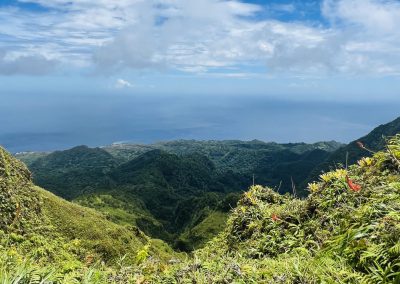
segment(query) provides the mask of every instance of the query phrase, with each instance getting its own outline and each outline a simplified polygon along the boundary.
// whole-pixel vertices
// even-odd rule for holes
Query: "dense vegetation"
[[[145,242],[146,236],[133,237],[121,247],[117,242],[130,233],[128,229],[108,222],[92,210],[73,205],[41,190],[35,190],[29,179],[29,172],[2,150],[1,177],[1,210],[2,246],[2,258],[0,262],[0,276],[3,283],[10,283],[19,276],[23,281],[46,277],[60,283],[75,283],[69,279],[86,283],[400,283],[400,134],[390,140],[385,151],[378,152],[371,157],[363,158],[348,168],[340,168],[321,175],[318,181],[309,184],[310,195],[302,200],[288,194],[282,195],[270,188],[253,185],[242,197],[228,219],[226,228],[218,236],[189,258],[173,259],[168,262],[156,261],[148,255],[149,246],[145,244],[133,259],[122,259],[117,266],[113,265],[116,250],[141,247]],[[71,257],[74,261],[87,255],[85,251],[92,251],[96,258],[108,260],[102,267],[96,267],[87,262],[82,269],[82,261],[76,265],[60,266],[60,258]],[[81,210],[91,218],[84,226],[90,231],[82,232],[79,225],[84,219],[75,221],[61,217],[67,209],[75,211]],[[92,244],[108,235],[112,235],[112,247],[108,255]],[[52,237],[47,237],[42,228],[46,215],[53,225],[48,232]],[[123,233],[116,235],[102,233],[106,227]],[[58,204],[59,212],[55,213],[46,196]],[[97,236],[91,242],[85,238],[85,234]],[[42,246],[32,245],[38,237]],[[95,233],[91,230],[101,227],[102,231]],[[33,261],[25,255],[32,254]]]
[[[222,180],[226,183],[233,176],[238,176],[246,182],[246,186],[250,184],[254,173],[257,184],[267,184],[271,186],[280,186],[281,193],[288,192],[292,192],[292,179],[295,185],[300,185],[305,179],[311,170],[323,161],[333,152],[344,145],[334,141],[326,142],[320,142],[313,144],[297,143],[281,144],[270,142],[268,143],[256,140],[246,142],[236,140],[216,141],[177,140],[179,141],[163,142],[147,146],[131,144],[115,144],[103,148],[108,152],[120,160],[137,158],[141,154],[147,152],[151,149],[157,149],[180,156],[193,154],[202,155],[206,157],[213,162],[217,170],[228,175]]]
[[[110,171],[118,165],[114,158],[106,152],[98,148],[89,148],[85,146],[79,146],[66,151],[60,151],[49,154],[44,157],[40,157],[34,161],[30,161],[30,169],[34,174],[34,179],[37,184],[45,188],[50,190],[58,195],[68,199],[71,199],[98,188],[110,188],[111,182],[107,175]]]
[[[84,146],[76,147],[70,150],[47,153],[26,152],[17,154],[18,158],[25,162],[33,172],[35,180],[38,184],[49,185],[51,190],[65,186],[65,183],[52,186],[51,181],[64,178],[68,173],[75,174],[81,174],[80,170],[95,170],[98,174],[108,170],[116,164],[120,165],[133,160],[146,153],[157,150],[180,156],[195,155],[205,156],[214,164],[217,171],[226,175],[222,180],[227,184],[231,178],[240,178],[242,183],[251,184],[254,173],[257,183],[275,186],[280,186],[281,192],[292,192],[292,179],[297,186],[308,176],[309,170],[322,162],[333,152],[344,145],[333,141],[329,142],[321,142],[313,144],[298,143],[280,144],[271,142],[267,143],[256,140],[247,142],[234,140],[220,141],[211,141],[177,140],[179,141],[163,142],[149,145],[129,144],[115,144],[101,148],[92,149]],[[83,193],[74,191],[74,189],[66,189],[62,188],[58,194],[70,198]],[[242,187],[237,182],[233,181],[229,186]],[[83,183],[76,186],[82,191],[86,185],[79,179]],[[109,156],[103,150],[114,156],[115,160],[111,161]],[[50,171],[50,177],[45,175]],[[78,169],[78,173],[73,172]]]
[[[118,267],[122,260],[131,263],[140,262],[143,254],[147,256],[151,255],[160,260],[169,259],[174,255],[173,251],[161,241],[150,239],[137,228],[133,226],[121,226],[109,221],[101,214],[94,210],[70,203],[34,185],[31,180],[31,174],[24,165],[0,148],[0,283],[49,283],[49,281],[57,281],[65,283],[81,283],[88,281],[95,283],[106,277],[124,277]]]
[[[384,149],[386,144],[386,138],[393,136],[400,132],[400,117],[393,121],[377,127],[368,134],[334,151],[320,164],[315,167],[310,173],[308,177],[302,185],[303,186],[309,182],[317,178],[322,172],[332,170],[338,165],[345,165],[347,156],[347,164],[353,164],[363,157],[368,156],[372,156],[373,152],[379,151]]]
[[[254,186],[244,194],[229,218],[227,228],[203,249],[196,252],[192,260],[170,267],[162,273],[147,275],[149,283],[400,283],[400,134],[389,142],[386,151],[377,153],[371,158],[363,158],[357,164],[345,169],[339,169],[321,175],[319,181],[309,185],[310,195],[302,200],[289,195],[281,195],[272,189],[259,186]]]
[[[109,219],[119,224],[133,224],[150,236],[163,239],[175,247],[185,251],[200,247],[213,236],[222,229],[229,210],[235,206],[240,193],[251,184],[253,173],[258,183],[279,187],[280,192],[292,191],[292,182],[304,180],[310,170],[325,159],[331,152],[341,145],[335,142],[318,143],[310,145],[302,143],[292,144],[265,143],[260,141],[243,142],[239,141],[175,141],[146,146],[126,144],[93,149],[81,145],[69,150],[50,153],[23,153],[16,156],[28,163],[37,184],[63,197],[85,206],[92,207],[106,214]]]

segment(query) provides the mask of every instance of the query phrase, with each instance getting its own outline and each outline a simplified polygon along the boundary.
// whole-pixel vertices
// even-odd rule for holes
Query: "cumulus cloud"
[[[17,74],[32,75],[42,75],[47,74],[54,70],[58,64],[58,62],[54,60],[51,60],[39,55],[23,55],[16,58],[8,57],[6,51],[0,51],[0,74],[5,75],[13,75]]]
[[[137,69],[178,70],[185,72],[200,73],[224,70],[230,75],[233,68],[245,70],[254,66],[265,66],[269,72],[317,73],[376,74],[400,74],[400,29],[400,3],[393,0],[322,0],[321,15],[328,22],[304,21],[285,21],[259,16],[265,7],[236,0],[227,1],[213,0],[122,0],[118,1],[104,0],[95,1],[85,0],[18,0],[22,2],[32,2],[45,7],[46,12],[25,11],[18,8],[0,8],[0,20],[4,25],[0,26],[1,47],[7,50],[7,57],[13,57],[14,63],[32,58],[40,58],[63,63],[78,67],[94,67],[101,72],[113,72],[127,68]],[[275,9],[291,13],[301,13],[295,4],[274,5]],[[14,73],[18,72],[19,68],[14,67]]]
[[[114,88],[120,89],[129,88],[133,87],[133,84],[128,81],[127,81],[123,79],[117,79],[114,86],[116,87]]]
[[[242,60],[254,59],[257,57],[241,44],[251,44],[245,38],[247,33],[254,37],[253,30],[259,28],[257,23],[253,24],[242,18],[252,15],[261,8],[255,5],[232,1],[199,0],[201,1],[159,1],[158,6],[148,2],[140,5],[142,15],[135,18],[138,20],[132,23],[118,33],[114,39],[97,50],[94,57],[96,63],[104,69],[125,67],[138,68],[173,68],[184,71],[202,71],[215,67],[222,67],[234,64]]]
[[[325,16],[333,22],[338,24],[343,23],[348,25],[352,25],[352,28],[360,28],[361,30],[370,34],[376,34],[382,36],[388,33],[398,32],[398,26],[400,23],[400,4],[398,1],[384,0],[351,0],[353,1],[345,0],[325,0],[322,7],[322,10]]]
[[[338,35],[335,40],[340,43],[339,55],[341,56],[342,61],[339,67],[342,72],[358,71],[379,74],[400,74],[400,30],[397,28],[400,24],[400,4],[398,1],[386,0],[341,0],[337,1],[329,0],[325,0],[322,7],[322,13],[330,22],[333,30],[337,31]]]

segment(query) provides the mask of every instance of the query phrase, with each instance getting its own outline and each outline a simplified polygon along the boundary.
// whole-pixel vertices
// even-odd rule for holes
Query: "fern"
[[[394,256],[400,256],[400,242],[397,243],[389,249],[389,253],[393,255]]]

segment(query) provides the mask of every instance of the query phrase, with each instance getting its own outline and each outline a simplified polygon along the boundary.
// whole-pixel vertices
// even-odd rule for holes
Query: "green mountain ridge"
[[[318,142],[313,144],[299,143],[292,143],[280,144],[273,142],[265,142],[257,140],[248,141],[232,140],[224,140],[220,141],[216,140],[203,141],[193,140],[175,140],[177,141],[161,142],[150,145],[130,144],[117,144],[101,147],[114,156],[122,160],[130,160],[144,153],[153,149],[163,150],[167,152],[179,155],[196,154],[201,154],[213,161],[217,168],[229,169],[237,171],[250,172],[258,165],[259,158],[258,154],[269,154],[282,151],[288,151],[291,153],[301,154],[313,150],[318,149],[330,152],[334,151],[344,145],[335,141],[323,142]]]
[[[145,275],[148,283],[341,283],[400,283],[400,134],[390,140],[385,151],[378,152],[371,158],[364,158],[347,169],[338,169],[322,175],[319,180],[309,186],[310,194],[306,199],[299,199],[289,195],[281,195],[272,189],[260,186],[253,186],[242,197],[228,219],[226,229],[206,245],[204,249],[198,250],[190,261],[174,265],[162,273]]]
[[[104,262],[109,268],[117,266],[118,261],[125,255],[126,260],[133,262],[144,248],[148,254],[161,259],[168,260],[175,255],[166,244],[158,240],[152,240],[144,234],[137,228],[132,226],[121,226],[109,221],[100,213],[94,210],[70,203],[34,185],[31,179],[31,175],[26,166],[17,160],[0,147],[0,279],[2,283],[45,283],[50,283],[47,278],[55,278],[57,282],[72,283],[80,283],[84,279],[92,279],[96,284],[94,271],[101,268],[94,268],[89,272],[87,267],[98,262]],[[6,280],[8,276],[15,274],[15,282]],[[47,270],[50,263],[52,268]]]
[[[384,149],[388,138],[400,133],[400,117],[386,124],[382,124],[374,129],[366,135],[355,140],[331,153],[324,161],[313,169],[306,180],[302,185],[304,187],[309,182],[316,179],[323,172],[333,169],[338,165],[346,165],[346,155],[348,159],[347,162],[349,165],[354,163],[363,157],[368,156],[372,156],[373,152],[379,151]],[[368,150],[360,148],[359,142],[361,142]]]
[[[137,226],[150,236],[163,239],[178,248],[185,250],[196,248],[203,245],[210,238],[201,238],[203,242],[196,242],[196,247],[186,241],[197,238],[194,228],[204,221],[209,214],[226,215],[230,208],[235,207],[239,194],[252,183],[252,176],[255,175],[257,183],[280,187],[281,192],[292,191],[292,182],[304,180],[310,169],[327,157],[330,151],[337,148],[337,142],[318,143],[310,145],[303,143],[287,144],[267,143],[259,141],[244,142],[240,141],[180,141],[161,143],[158,149],[151,149],[146,146],[144,152],[139,154],[144,148],[140,145],[115,145],[110,148],[91,148],[81,146],[40,156],[35,160],[28,158],[35,182],[39,185],[63,197],[85,206],[92,207],[106,214],[110,219],[119,224],[131,224]],[[124,155],[134,158],[126,161],[120,157]],[[223,226],[213,226],[214,233],[217,227],[222,230]],[[25,160],[26,156],[16,155]],[[193,201],[200,205],[193,206]]]
[[[110,181],[107,176],[110,171],[118,165],[114,158],[106,152],[98,148],[91,148],[84,146],[78,146],[66,151],[57,151],[41,157],[34,161],[29,166],[34,175],[35,182],[45,188],[50,189],[58,195],[68,199],[72,199],[85,193],[91,192],[91,188],[96,188],[101,187],[105,188],[110,186]]]
[[[55,283],[164,283],[337,283],[400,283],[400,134],[390,139],[384,151],[379,151],[371,157],[359,160],[357,164],[325,173],[315,182],[309,185],[310,194],[307,198],[299,199],[289,194],[281,195],[271,188],[255,185],[241,196],[237,207],[233,209],[228,218],[213,211],[192,228],[192,241],[196,241],[196,234],[212,233],[210,219],[219,219],[221,223],[226,223],[226,228],[191,257],[171,259],[172,252],[150,240],[138,231],[132,235],[132,230],[107,221],[96,211],[72,204],[40,189],[34,190],[29,171],[7,153],[0,150],[0,169],[1,207],[9,209],[1,211],[2,254],[0,260],[0,277],[3,283],[12,283],[18,277],[27,283],[39,280]],[[137,254],[134,258],[121,258],[114,266],[116,254],[130,249]],[[92,257],[108,260],[101,267],[91,264]],[[154,261],[157,255],[169,256],[170,262]],[[45,216],[49,218],[51,225],[46,232],[43,227]],[[189,233],[181,235],[182,239],[189,237]],[[153,252],[148,250],[152,244]],[[98,245],[100,239],[103,246]]]
[[[152,145],[118,144],[99,148],[80,146],[68,150],[42,154],[24,153],[21,157],[29,162],[36,183],[61,196],[81,205],[93,208],[102,213],[109,220],[121,225],[132,225],[138,227],[147,235],[166,241],[178,250],[189,251],[203,247],[207,242],[224,229],[229,210],[235,207],[241,191],[251,185],[253,174],[257,184],[262,184],[274,188],[280,193],[293,192],[302,197],[307,196],[306,185],[313,180],[318,179],[321,169],[340,168],[336,158],[345,156],[349,153],[349,164],[372,153],[358,147],[356,141],[361,141],[374,151],[382,148],[385,142],[384,136],[390,135],[400,129],[400,118],[388,124],[379,126],[369,134],[345,146],[333,141],[312,144],[298,143],[281,144],[264,142],[255,140],[246,142],[234,140],[224,141],[206,141],[184,140],[157,143]]]

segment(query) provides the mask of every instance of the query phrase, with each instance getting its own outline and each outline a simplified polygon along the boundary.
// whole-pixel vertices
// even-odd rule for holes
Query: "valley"
[[[240,196],[252,183],[253,174],[257,183],[274,187],[282,193],[292,192],[292,180],[299,182],[293,186],[298,186],[307,176],[309,172],[342,145],[336,142],[321,142],[313,144],[296,143],[290,144],[267,143],[259,141],[188,141],[182,140],[148,145],[120,144],[97,148],[81,146],[68,150],[49,153],[28,153],[16,155],[20,159],[25,161],[32,172],[35,183],[62,197],[82,205],[94,208],[104,213],[116,223],[134,225],[150,236],[164,240],[179,250],[188,251],[201,247],[221,230],[230,210],[235,207]],[[298,188],[298,194],[304,196],[305,192]]]
[[[400,284],[400,28],[400,0],[119,0],[0,0],[0,284]]]
[[[2,249],[6,252],[0,259],[0,268],[23,279],[62,279],[58,283],[69,283],[70,279],[79,283],[157,283],[178,283],[203,279],[214,284],[245,280],[282,279],[282,283],[294,283],[300,279],[307,279],[305,283],[316,283],[320,280],[333,281],[341,273],[340,279],[356,283],[373,279],[377,261],[389,272],[383,279],[397,279],[400,275],[396,271],[399,257],[397,240],[399,203],[399,119],[378,127],[369,134],[347,145],[332,142],[279,144],[256,141],[205,141],[181,140],[147,145],[121,144],[95,148],[80,146],[68,150],[43,153],[20,152],[16,157],[25,162],[29,168],[5,151],[1,150],[0,187]],[[327,169],[304,188],[301,184],[322,168]],[[345,152],[349,158],[347,167],[340,158]],[[376,225],[376,218],[387,218],[383,225]],[[279,267],[282,262],[290,264],[284,271]],[[253,173],[256,178],[256,185],[252,185]],[[360,254],[354,255],[353,250],[358,250]],[[292,270],[300,264],[300,270]],[[373,238],[368,243],[365,238]],[[54,262],[50,269],[49,261]]]

